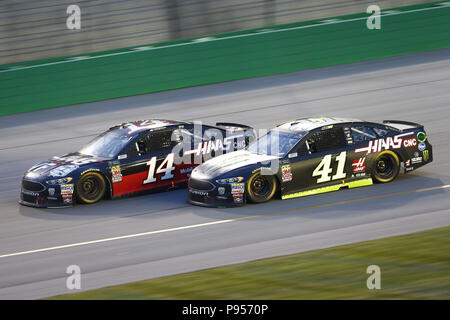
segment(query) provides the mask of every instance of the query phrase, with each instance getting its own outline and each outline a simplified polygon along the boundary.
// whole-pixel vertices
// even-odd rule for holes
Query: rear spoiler
[[[386,124],[391,124],[395,125],[395,124],[399,125],[403,125],[410,126],[414,128],[418,128],[422,129],[425,127],[422,125],[417,123],[405,121],[399,120],[383,120],[383,123]]]
[[[223,122],[218,122],[217,121],[216,126],[225,127],[235,127],[245,129],[253,129],[252,127],[245,125],[235,123]]]

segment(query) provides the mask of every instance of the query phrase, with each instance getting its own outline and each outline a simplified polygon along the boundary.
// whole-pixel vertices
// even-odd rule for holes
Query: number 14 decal
[[[337,170],[335,175],[330,176],[333,170],[331,167],[332,155],[330,154],[325,156],[313,172],[313,177],[319,176],[321,177],[317,179],[317,183],[321,183],[326,182],[333,180],[343,179],[346,177],[346,173],[344,171],[346,159],[346,151],[339,154],[336,158],[337,163]]]
[[[169,153],[166,157],[161,164],[157,169],[155,173],[155,170],[157,158],[156,156],[151,158],[146,164],[149,168],[147,179],[143,181],[143,184],[147,184],[155,182],[156,180],[155,174],[164,173],[164,174],[161,178],[161,180],[165,180],[173,178],[173,173],[172,173],[175,168],[173,165],[174,159],[174,153]]]

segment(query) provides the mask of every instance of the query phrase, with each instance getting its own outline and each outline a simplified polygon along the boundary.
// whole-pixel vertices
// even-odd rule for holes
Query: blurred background
[[[433,2],[429,0],[383,0],[379,1],[351,0],[138,0],[95,0],[85,1],[63,0],[2,0],[0,4],[0,65],[17,62],[129,47],[152,43],[260,27],[277,24],[281,24],[362,12],[371,4],[378,4],[382,9],[420,3]],[[77,4],[81,10],[81,30],[68,30],[66,26],[67,14],[67,6]]]

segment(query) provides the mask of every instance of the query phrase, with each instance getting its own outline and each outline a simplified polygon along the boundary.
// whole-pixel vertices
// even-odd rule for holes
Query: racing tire
[[[249,202],[258,203],[269,201],[273,197],[276,192],[277,188],[277,181],[275,176],[269,175],[261,175],[260,172],[255,172],[249,179],[247,183],[247,198]]]
[[[106,182],[104,177],[100,173],[93,171],[94,172],[89,172],[80,177],[76,184],[76,193],[78,202],[82,203],[89,204],[95,203],[102,199],[105,193],[106,189]]]
[[[372,177],[376,182],[383,183],[387,183],[392,181],[396,178],[399,173],[400,169],[400,161],[398,155],[394,152],[389,150],[385,150],[378,155],[375,161],[373,170]]]

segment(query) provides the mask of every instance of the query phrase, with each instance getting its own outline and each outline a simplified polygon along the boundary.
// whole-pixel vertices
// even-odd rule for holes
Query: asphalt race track
[[[33,299],[71,292],[66,288],[67,266],[78,265],[81,269],[81,289],[85,290],[117,284],[274,256],[395,235],[450,225],[450,49],[273,76],[112,100],[10,116],[0,117],[0,295],[0,299]],[[22,174],[34,164],[51,156],[77,150],[96,135],[114,124],[137,119],[158,118],[201,120],[205,122],[226,121],[248,124],[258,128],[270,128],[281,122],[295,118],[316,115],[352,117],[368,120],[399,119],[423,123],[434,148],[434,162],[407,175],[401,174],[397,180],[390,183],[289,200],[277,200],[264,204],[232,209],[210,209],[188,205],[186,189],[62,209],[38,209],[21,206],[17,203]]]

